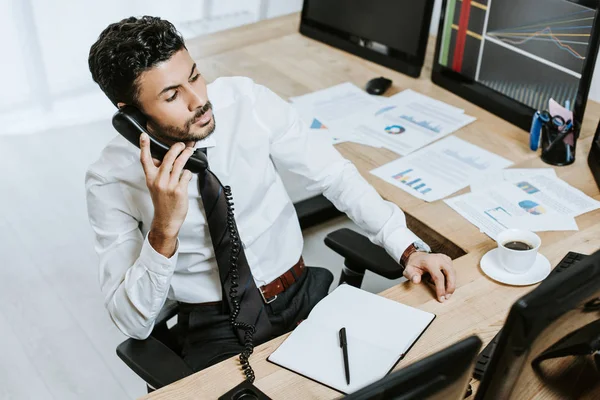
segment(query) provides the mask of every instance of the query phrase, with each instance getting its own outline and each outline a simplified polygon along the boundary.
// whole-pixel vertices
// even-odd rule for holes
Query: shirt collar
[[[214,136],[214,132],[209,136],[201,140],[197,141],[194,147],[195,148],[211,148],[216,146],[216,140]]]

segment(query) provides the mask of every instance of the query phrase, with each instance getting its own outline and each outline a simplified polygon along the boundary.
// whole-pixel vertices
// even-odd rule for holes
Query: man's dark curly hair
[[[177,52],[186,47],[183,38],[171,22],[156,17],[144,16],[140,18],[130,17],[109,25],[100,35],[97,41],[91,46],[88,61],[90,71],[93,79],[115,106],[120,102],[139,106],[138,101],[139,88],[136,81],[141,74],[160,63],[169,59]]]

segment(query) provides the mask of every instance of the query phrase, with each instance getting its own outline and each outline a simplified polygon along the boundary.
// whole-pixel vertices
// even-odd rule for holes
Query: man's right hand
[[[178,234],[187,214],[189,201],[188,192],[188,185],[193,176],[190,171],[183,168],[195,149],[180,142],[173,145],[167,153],[162,161],[152,158],[150,151],[150,143],[148,135],[144,133],[140,137],[140,158],[146,178],[146,183],[151,196],[154,208],[154,216],[149,235],[150,244],[158,252],[169,258],[175,253]]]

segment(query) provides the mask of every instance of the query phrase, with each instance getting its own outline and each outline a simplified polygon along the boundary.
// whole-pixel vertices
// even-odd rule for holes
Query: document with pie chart
[[[480,189],[445,201],[450,207],[479,228],[483,232],[493,238],[503,230],[510,228],[518,228],[533,231],[565,231],[578,229],[574,217],[600,208],[600,203],[557,177],[546,174],[531,175],[522,170],[522,172],[513,174],[511,178],[494,184],[484,185],[477,185]]]
[[[576,222],[572,216],[561,213],[551,204],[534,197],[529,186],[523,185],[519,186],[509,182],[504,182],[487,188],[482,191],[469,193],[445,200],[450,207],[493,239],[501,232],[507,229],[516,228],[537,232],[544,231],[565,231],[578,230]]]
[[[407,155],[475,121],[474,117],[467,115],[461,110],[413,91],[405,91],[383,102],[374,109],[372,108],[367,113],[358,113],[345,121],[348,130],[356,137],[363,137],[365,142],[369,140],[379,142],[381,147],[384,147],[401,155]]]

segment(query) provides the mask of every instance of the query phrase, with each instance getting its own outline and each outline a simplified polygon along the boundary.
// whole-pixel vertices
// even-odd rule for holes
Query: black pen
[[[346,327],[342,327],[339,332],[340,346],[342,348],[343,352],[343,359],[344,363],[346,380],[348,385],[350,384],[350,375],[349,366],[348,351],[348,347],[346,333]]]

